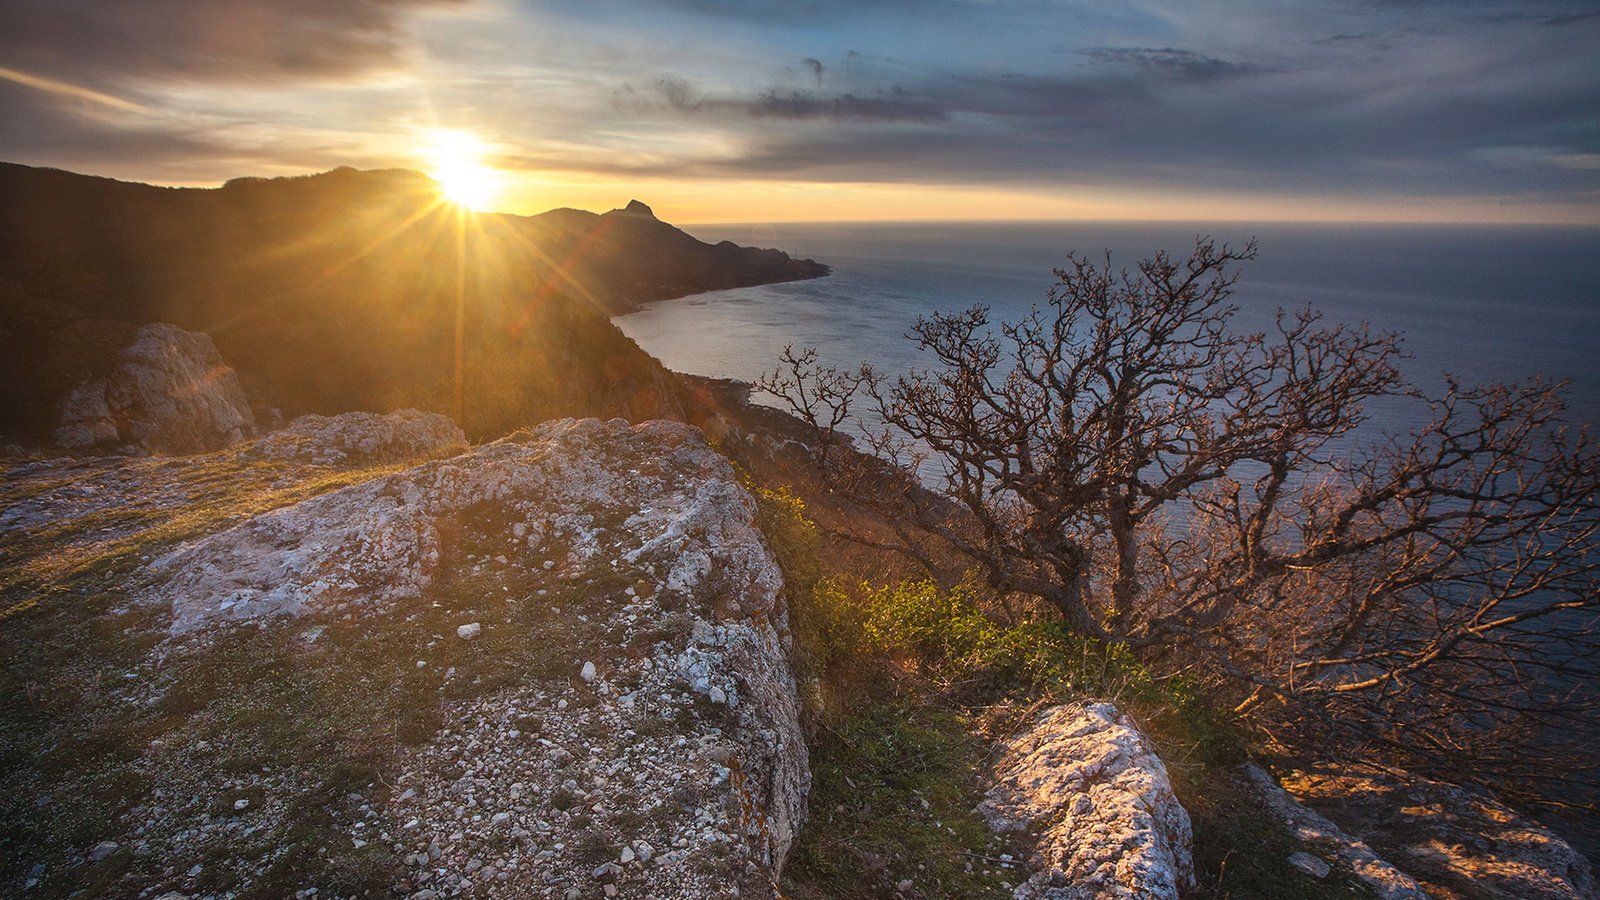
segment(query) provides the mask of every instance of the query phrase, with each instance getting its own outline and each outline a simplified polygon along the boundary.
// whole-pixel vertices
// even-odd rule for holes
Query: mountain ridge
[[[433,180],[415,171],[336,169],[303,177],[233,179],[218,188],[173,188],[0,162],[0,399],[0,434],[7,442],[38,443],[56,428],[62,400],[77,384],[100,375],[134,328],[159,321],[212,336],[225,363],[237,370],[261,423],[302,414],[413,407],[454,414],[473,437],[494,437],[531,422],[566,415],[682,418],[675,377],[613,327],[608,317],[641,304],[702,291],[824,275],[828,267],[774,250],[709,244],[632,207],[606,214],[557,209],[537,216],[462,212],[442,199]]]

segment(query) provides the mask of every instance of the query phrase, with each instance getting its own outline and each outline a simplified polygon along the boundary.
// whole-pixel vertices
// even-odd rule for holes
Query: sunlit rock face
[[[348,826],[351,845],[334,849],[381,862],[399,893],[448,896],[483,888],[501,896],[769,897],[802,819],[810,775],[799,720],[781,575],[754,522],[755,503],[697,429],[675,423],[559,420],[467,452],[323,494],[198,539],[155,561],[145,602],[169,609],[172,658],[202,658],[238,635],[286,634],[286,670],[333,663],[377,640],[411,644],[380,664],[392,670],[371,691],[437,683],[438,727],[396,749],[384,789],[364,798]],[[186,859],[192,842],[181,822],[158,852]],[[353,664],[317,677],[337,685]],[[352,688],[329,686],[315,695],[336,697]]]
[[[441,414],[404,409],[386,414],[351,412],[331,417],[308,415],[298,417],[288,426],[265,436],[248,449],[247,455],[253,458],[272,460],[286,460],[327,465],[346,465],[403,460],[418,460],[452,456],[467,449],[466,437],[453,420]]]
[[[1339,764],[1326,764],[1290,773],[1281,780],[1284,788],[1308,805],[1357,835],[1422,884],[1430,896],[1532,900],[1562,900],[1600,898],[1600,892],[1586,859],[1557,835],[1483,793],[1391,769],[1382,770]]]
[[[253,430],[254,420],[236,374],[222,360],[210,336],[158,322],[139,328],[132,343],[120,351],[115,365],[107,375],[86,381],[72,389],[63,404],[55,441],[65,449],[77,451],[124,446],[152,453],[183,454],[215,450],[241,440]]]
[[[1286,792],[1274,777],[1254,761],[1248,761],[1238,770],[1242,779],[1262,802],[1263,809],[1281,824],[1287,832],[1315,853],[1312,858],[1326,863],[1330,861],[1345,873],[1363,882],[1378,900],[1425,900],[1429,896],[1413,878],[1379,855],[1364,841],[1348,833],[1337,824],[1303,804]]]
[[[1028,730],[1002,744],[994,768],[994,785],[979,808],[997,831],[1027,831],[1037,836],[1034,874],[1014,891],[1017,898],[1177,898],[1194,883],[1190,817],[1175,797],[1164,765],[1132,721],[1109,702],[1061,705],[1043,712]]]

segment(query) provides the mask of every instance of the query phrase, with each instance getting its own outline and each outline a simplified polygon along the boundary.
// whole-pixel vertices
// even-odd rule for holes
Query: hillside
[[[640,202],[602,215],[562,209],[534,217],[464,213],[440,201],[434,182],[415,172],[341,170],[290,179],[235,179],[219,189],[164,188],[8,164],[0,165],[0,358],[6,361],[0,396],[0,432],[7,440],[35,444],[50,434],[66,392],[102,367],[139,325],[160,321],[212,336],[224,362],[236,369],[261,423],[302,414],[411,406],[454,413],[456,334],[462,333],[462,426],[475,437],[494,436],[525,423],[561,415],[679,415],[669,374],[610,325],[607,315],[642,302],[713,289],[826,274],[827,267],[775,251],[706,244],[658,220]]]

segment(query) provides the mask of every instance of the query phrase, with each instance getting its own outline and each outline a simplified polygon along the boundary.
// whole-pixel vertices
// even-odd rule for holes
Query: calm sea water
[[[1437,388],[1448,371],[1468,384],[1525,379],[1538,373],[1570,381],[1571,419],[1600,423],[1600,229],[1532,227],[1443,227],[1274,224],[1078,223],[905,223],[696,226],[687,229],[701,240],[772,246],[831,265],[835,274],[819,280],[715,292],[656,304],[616,321],[629,336],[675,371],[750,380],[771,369],[784,343],[818,347],[826,361],[846,367],[865,360],[894,373],[922,363],[905,333],[920,314],[987,303],[999,318],[1014,318],[1042,299],[1069,252],[1099,257],[1109,248],[1117,265],[1131,265],[1161,248],[1178,255],[1192,248],[1198,229],[1237,246],[1256,236],[1261,255],[1244,266],[1236,297],[1242,329],[1267,328],[1277,308],[1315,307],[1331,322],[1362,322],[1404,333],[1408,374],[1426,387]],[[1415,408],[1395,405],[1377,410],[1376,426],[1403,429],[1419,414]]]

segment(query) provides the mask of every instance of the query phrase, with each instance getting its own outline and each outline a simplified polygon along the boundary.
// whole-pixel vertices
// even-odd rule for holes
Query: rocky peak
[[[621,214],[637,216],[646,218],[655,219],[655,217],[651,207],[636,199],[632,199],[625,207],[618,211]]]

